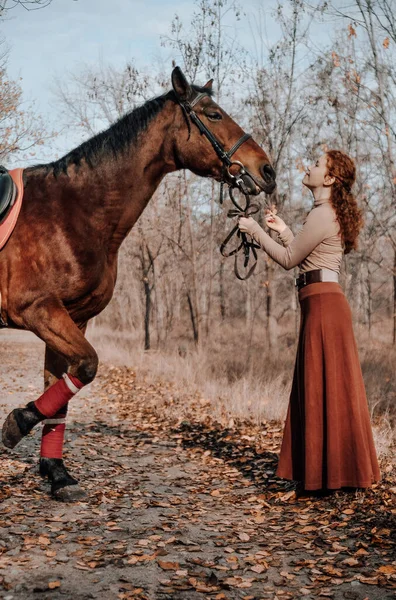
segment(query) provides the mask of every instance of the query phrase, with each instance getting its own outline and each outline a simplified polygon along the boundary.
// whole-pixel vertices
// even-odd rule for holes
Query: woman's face
[[[303,179],[302,183],[307,187],[312,190],[322,187],[326,187],[330,185],[334,182],[334,178],[330,177],[327,173],[328,168],[327,165],[327,155],[323,154],[315,163],[308,168]]]

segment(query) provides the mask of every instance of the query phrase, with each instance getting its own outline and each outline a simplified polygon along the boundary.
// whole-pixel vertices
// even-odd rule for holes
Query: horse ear
[[[209,80],[208,80],[206,84],[203,87],[207,89],[212,90],[213,81],[215,80],[211,79]]]
[[[180,67],[176,66],[172,72],[172,85],[175,92],[177,96],[180,100],[187,100],[190,96],[192,94],[192,90],[191,86],[188,82]]]

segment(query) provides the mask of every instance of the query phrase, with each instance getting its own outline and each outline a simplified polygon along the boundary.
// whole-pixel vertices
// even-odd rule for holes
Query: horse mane
[[[172,90],[158,97],[149,100],[134,109],[120,118],[107,129],[97,134],[85,141],[58,160],[49,163],[36,165],[27,168],[28,170],[45,169],[47,174],[52,172],[55,177],[62,172],[66,174],[70,165],[80,165],[83,159],[90,168],[94,169],[102,159],[110,157],[115,158],[136,142],[140,133],[145,131],[152,120],[162,109],[166,101],[170,99],[177,103],[176,93]],[[209,88],[202,87],[192,84],[192,90],[197,93],[204,92],[212,97],[213,91]]]

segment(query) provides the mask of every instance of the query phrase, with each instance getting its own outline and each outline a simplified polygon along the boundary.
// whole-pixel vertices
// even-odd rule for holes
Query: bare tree
[[[353,101],[353,105],[359,104],[360,118],[359,128],[360,134],[370,138],[371,147],[365,149],[366,163],[376,165],[378,171],[373,173],[371,186],[377,192],[370,195],[371,202],[366,204],[369,213],[376,223],[381,234],[387,241],[393,254],[392,267],[393,291],[393,331],[392,336],[393,344],[396,344],[396,251],[396,229],[394,215],[396,204],[396,168],[395,157],[396,127],[395,118],[396,98],[395,91],[396,73],[394,57],[395,53],[394,4],[386,0],[355,0],[345,8],[341,8],[335,3],[331,2],[321,8],[323,16],[339,17],[348,27],[349,34],[352,39],[356,38],[360,43],[353,57],[354,67],[344,67],[344,72],[349,75],[353,71],[355,97]]]
[[[44,8],[51,4],[52,0],[0,0],[0,17],[4,17],[8,12],[15,8],[19,6],[28,11],[36,10]]]
[[[11,156],[18,155],[18,157],[30,160],[35,156],[38,147],[56,134],[47,133],[40,117],[36,113],[34,103],[25,103],[20,82],[12,79],[8,76],[7,69],[8,53],[4,43],[0,43],[1,54],[0,59],[0,161],[5,164],[10,160]]]
[[[312,201],[303,191],[300,180],[308,159],[312,160],[329,147],[341,148],[356,158],[357,170],[357,194],[365,212],[365,227],[360,237],[359,251],[345,257],[342,275],[346,292],[356,307],[356,317],[363,330],[374,338],[381,321],[395,315],[394,302],[396,295],[394,239],[396,223],[393,195],[394,116],[395,46],[390,35],[386,44],[373,12],[372,19],[377,58],[377,67],[365,26],[341,16],[329,46],[318,48],[310,38],[310,30],[319,15],[300,0],[289,0],[278,7],[274,16],[281,28],[280,39],[256,60],[240,52],[234,25],[243,15],[232,2],[204,0],[197,2],[193,22],[183,23],[179,17],[174,19],[169,36],[162,41],[198,84],[213,77],[218,100],[270,153],[277,170],[278,191],[268,202],[276,201],[280,213],[296,233]],[[189,341],[202,346],[215,343],[218,330],[231,333],[241,324],[250,334],[241,338],[238,348],[240,355],[253,357],[257,344],[272,351],[294,342],[298,333],[297,301],[292,272],[287,273],[261,252],[258,267],[249,284],[235,280],[232,260],[222,260],[217,248],[229,229],[225,210],[217,203],[217,189],[209,182],[187,173],[177,173],[166,178],[123,246],[120,258],[120,278],[111,318],[134,330],[147,348],[157,345],[166,348]],[[107,66],[84,69],[58,91],[68,122],[90,136],[155,93],[169,88],[169,80],[151,67],[147,76],[131,62],[121,71]],[[267,44],[257,29],[257,43]],[[263,222],[263,211],[258,218]]]
[[[234,27],[230,23],[230,18],[240,19],[240,6],[233,0],[196,0],[196,10],[189,24],[183,23],[179,16],[175,16],[171,24],[169,35],[162,37],[162,44],[173,49],[177,54],[176,59],[181,58],[183,67],[193,81],[199,79],[214,79],[215,98],[218,103],[223,102],[223,93],[226,86],[227,96],[231,92],[230,88],[240,70],[238,65],[245,51],[236,43],[236,37],[230,34]],[[215,237],[215,219],[219,219],[219,212],[216,208],[216,189],[213,181],[208,195],[210,199],[209,216],[210,227],[207,246],[208,264],[205,318],[205,331],[208,336],[211,329],[211,319],[214,277],[214,257],[215,249],[220,245],[221,240]],[[220,313],[225,314],[225,302],[222,296],[224,289],[224,267],[218,270],[220,297]],[[225,222],[223,218],[223,227]]]

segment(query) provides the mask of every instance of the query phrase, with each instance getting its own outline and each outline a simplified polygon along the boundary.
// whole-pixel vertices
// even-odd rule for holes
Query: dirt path
[[[232,600],[317,598],[387,600],[396,597],[396,564],[394,532],[396,496],[388,489],[396,484],[388,480],[372,492],[353,494],[337,493],[329,498],[296,500],[285,484],[273,477],[280,426],[269,423],[266,432],[267,446],[258,451],[252,436],[189,420],[177,426],[171,414],[177,399],[172,386],[137,385],[132,371],[102,365],[97,380],[74,401],[70,416],[66,463],[89,493],[88,501],[72,505],[60,504],[48,498],[48,486],[37,474],[39,431],[34,432],[12,452],[1,446],[0,521],[0,597],[5,600],[41,598],[80,600],[86,599],[195,600],[206,598]],[[0,421],[12,408],[38,396],[41,391],[43,345],[34,338],[20,333],[2,332]]]

